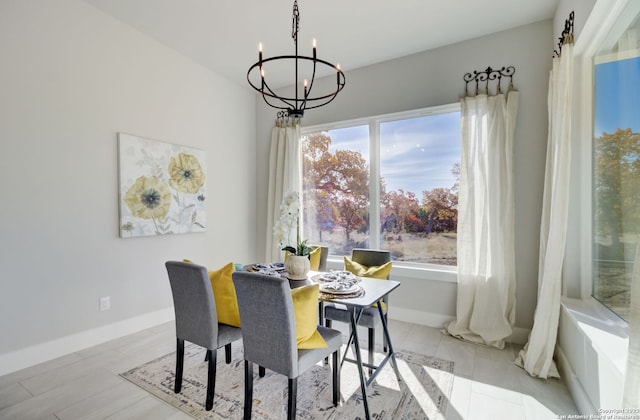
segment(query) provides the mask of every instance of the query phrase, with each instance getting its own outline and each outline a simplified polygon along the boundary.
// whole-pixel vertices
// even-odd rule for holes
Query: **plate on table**
[[[332,271],[330,272],[322,273],[319,277],[320,280],[326,282],[355,282],[357,278],[354,274],[348,271]]]
[[[264,269],[261,269],[254,271],[260,274],[272,276],[277,277],[281,277],[281,272],[272,268],[268,268]]]
[[[339,295],[342,294],[349,294],[358,291],[358,286],[355,282],[339,281],[334,281],[336,282],[331,282],[320,285],[320,292]]]
[[[253,270],[258,271],[260,272],[264,270],[285,271],[285,268],[283,263],[275,262],[277,263],[258,263],[253,265]]]

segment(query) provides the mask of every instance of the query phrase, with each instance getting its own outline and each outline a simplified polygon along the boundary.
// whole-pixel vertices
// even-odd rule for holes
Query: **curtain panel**
[[[457,318],[446,326],[446,332],[459,338],[500,348],[504,348],[504,339],[511,335],[515,317],[514,195],[513,144],[519,92],[511,91],[507,94],[467,96],[461,100],[462,150],[459,197],[459,214],[457,244],[458,270]]]
[[[538,300],[534,317],[534,323],[528,342],[520,352],[515,362],[519,366],[523,367],[530,375],[542,378],[560,377],[553,358],[556,343],[562,290],[562,270],[565,248],[569,202],[569,192],[571,157],[571,112],[573,77],[573,44],[564,44],[560,57],[554,57],[549,83],[548,104],[549,122],[542,215],[541,219],[538,282]]]
[[[269,161],[269,175],[266,232],[266,250],[265,261],[283,261],[282,253],[274,237],[273,228],[280,216],[280,207],[285,193],[292,191],[300,193],[301,167],[300,144],[300,128],[297,122],[278,120],[272,131]]]

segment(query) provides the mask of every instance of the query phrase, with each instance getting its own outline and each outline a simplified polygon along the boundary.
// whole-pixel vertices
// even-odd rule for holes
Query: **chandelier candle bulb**
[[[262,65],[262,43],[259,43],[258,49],[259,55],[259,62],[260,68]]]

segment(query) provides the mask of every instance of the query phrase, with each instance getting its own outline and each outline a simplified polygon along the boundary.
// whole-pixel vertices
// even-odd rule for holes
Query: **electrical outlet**
[[[99,310],[101,311],[105,311],[110,310],[110,305],[111,307],[110,300],[110,296],[105,296],[107,297],[101,297],[99,301]]]

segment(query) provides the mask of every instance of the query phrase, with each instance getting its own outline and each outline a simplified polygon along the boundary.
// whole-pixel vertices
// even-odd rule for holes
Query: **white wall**
[[[516,326],[525,330],[531,327],[536,303],[539,227],[547,134],[547,86],[552,54],[552,22],[549,20],[355,70],[346,72],[346,88],[329,106],[306,112],[303,124],[307,126],[457,102],[464,91],[463,75],[474,70],[483,70],[488,67],[515,66],[515,87],[521,92],[516,131],[515,159],[516,177],[516,247],[517,281]],[[449,319],[455,315],[456,284],[436,280],[428,274],[421,272],[410,277],[400,277],[404,284],[392,296],[394,307],[401,310],[389,314],[406,314],[416,321]],[[275,111],[263,104],[257,103],[257,155],[267,156]],[[266,159],[257,161],[258,214],[265,214],[267,179]],[[521,331],[517,341],[526,340],[526,331]],[[265,240],[263,236],[258,244],[263,247]],[[258,254],[265,254],[262,247]]]
[[[0,7],[0,198],[0,374],[76,348],[110,338],[101,333],[81,335],[88,331],[119,333],[105,327],[136,318],[143,324],[172,316],[172,301],[163,262],[186,257],[214,268],[230,261],[255,261],[255,227],[255,97],[247,88],[235,85],[83,2],[75,0],[1,0]],[[207,208],[209,225],[207,233],[128,239],[118,239],[118,218],[117,131],[198,148],[207,151],[208,187]],[[97,311],[100,296],[111,296],[112,310],[104,312]],[[158,315],[144,320],[146,314]]]

